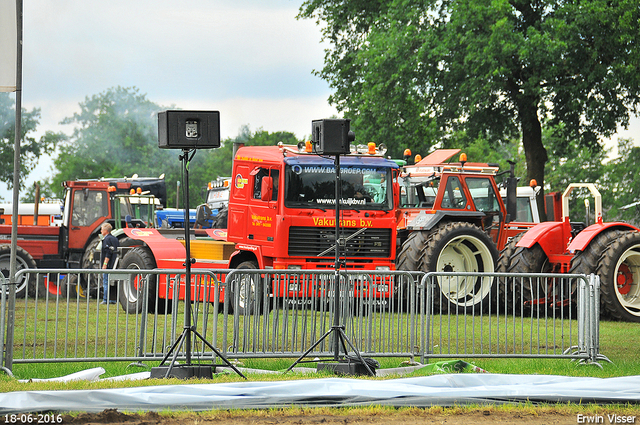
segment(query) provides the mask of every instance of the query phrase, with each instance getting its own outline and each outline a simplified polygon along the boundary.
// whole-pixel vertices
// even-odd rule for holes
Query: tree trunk
[[[520,108],[520,115],[522,134],[522,141],[526,160],[528,180],[535,179],[538,185],[543,187],[544,183],[544,170],[546,162],[548,159],[547,152],[542,143],[542,134],[540,121],[537,114],[537,106],[535,100]],[[546,221],[546,215],[544,205],[544,190],[539,191],[537,198],[538,209],[541,221]]]

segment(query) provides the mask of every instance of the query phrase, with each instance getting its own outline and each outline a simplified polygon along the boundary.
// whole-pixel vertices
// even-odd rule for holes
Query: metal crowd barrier
[[[605,358],[599,354],[599,279],[596,275],[554,274],[462,273],[428,273],[423,277],[421,285],[425,291],[423,312],[427,322],[422,338],[423,344],[430,351],[423,353],[422,359],[459,357],[546,358],[565,358],[594,363]],[[454,296],[445,297],[439,287],[468,288],[469,297],[476,293],[473,288],[487,287],[487,282],[492,282],[491,291],[476,307],[460,307],[465,301]]]
[[[597,276],[537,274],[412,273],[397,271],[348,271],[339,272],[339,316],[346,335],[363,356],[418,358],[423,362],[436,358],[511,357],[565,358],[594,363],[604,358],[599,352],[599,283]],[[116,304],[101,304],[102,270],[58,269],[25,269],[16,275],[29,274],[31,282],[37,282],[36,291],[16,301],[13,319],[6,327],[13,339],[5,342],[14,349],[5,352],[5,364],[10,369],[13,363],[128,361],[142,364],[146,361],[162,360],[184,328],[184,305],[183,299],[185,270],[110,270],[108,296]],[[211,270],[191,269],[191,325],[226,358],[296,358],[317,342],[333,326],[336,275],[335,271],[271,270]],[[466,308],[443,301],[440,288],[467,288],[471,294],[482,279],[491,281],[493,289],[476,308]],[[195,360],[215,360],[216,354],[195,338],[190,357]],[[329,338],[316,346],[308,356],[314,358],[333,354],[333,339]],[[525,292],[536,293],[544,287],[553,303],[543,304],[531,302]],[[163,294],[142,289],[157,286],[159,280],[169,282]],[[5,299],[3,295],[0,325],[5,317]],[[131,289],[142,294],[135,302],[131,297]],[[177,359],[185,359],[185,352],[180,352]]]

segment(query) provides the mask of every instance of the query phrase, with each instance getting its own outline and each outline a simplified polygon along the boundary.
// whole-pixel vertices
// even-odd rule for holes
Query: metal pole
[[[188,169],[189,165],[189,150],[184,148],[183,152],[184,170],[185,170],[183,191],[184,195],[184,220],[186,257],[185,266],[186,270],[185,275],[185,310],[184,329],[186,333],[185,340],[185,346],[186,366],[191,365],[191,278],[190,236],[189,207],[189,173]]]
[[[341,189],[340,172],[340,155],[336,153],[335,160],[336,175],[335,190],[335,197],[336,201],[335,208],[335,259],[334,292],[334,317],[333,326],[337,329],[340,325],[340,305],[339,301],[340,287],[340,255],[341,255],[339,223]],[[337,333],[334,337],[334,360],[339,361],[339,339]]]
[[[20,155],[21,131],[21,103],[22,81],[22,50],[23,28],[23,9],[22,0],[16,0],[17,36],[16,90],[14,153],[14,167],[12,221],[11,244],[9,287],[7,340],[5,356],[5,365],[8,369],[12,369],[13,355],[13,337],[14,331],[13,324],[15,320],[15,293],[16,283],[15,279],[16,269],[17,237],[18,207],[20,183]]]
[[[179,207],[179,201],[180,185],[180,181],[176,181],[176,209],[180,208]]]

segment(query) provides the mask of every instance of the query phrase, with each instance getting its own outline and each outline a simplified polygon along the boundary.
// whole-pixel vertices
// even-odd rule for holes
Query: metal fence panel
[[[425,313],[428,320],[422,344],[430,350],[424,353],[423,358],[474,357],[516,357],[567,358],[583,360],[595,360],[593,337],[598,333],[598,312],[594,310],[595,304],[593,287],[598,278],[592,274],[590,279],[583,275],[561,274],[455,273],[428,273],[423,278],[420,289],[426,292],[423,297]],[[492,291],[474,308],[463,308],[457,299],[453,303],[442,288],[460,288],[483,284],[478,279],[490,279]]]
[[[451,273],[412,273],[396,271],[339,271],[339,322],[348,338],[362,354],[371,357],[418,357],[423,361],[435,358],[462,357],[551,357],[596,361],[599,357],[599,282],[596,276],[542,274],[538,275]],[[7,364],[64,361],[124,361],[141,362],[163,359],[184,328],[184,298],[185,270],[111,270],[108,296],[118,304],[101,304],[100,285],[103,271],[74,269],[26,270],[18,273],[27,274],[38,283],[34,296],[16,300],[13,328],[12,357]],[[226,358],[271,357],[294,358],[304,353],[334,327],[336,275],[335,271],[217,270],[191,269],[191,325]],[[493,290],[478,308],[460,309],[443,302],[441,287],[453,294],[453,288],[469,286],[476,279],[491,279]],[[215,360],[217,353],[195,338],[190,357],[197,360]],[[315,346],[309,357],[328,356],[335,352],[333,335]],[[536,293],[548,287],[548,298],[558,302],[543,306],[535,303],[524,292]],[[176,358],[185,359],[184,347]],[[4,320],[5,299],[2,303]]]

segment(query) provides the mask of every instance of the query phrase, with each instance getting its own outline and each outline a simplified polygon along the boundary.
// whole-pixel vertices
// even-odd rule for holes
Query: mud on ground
[[[348,414],[320,414],[309,412],[309,414],[292,415],[269,411],[258,413],[254,411],[248,414],[223,412],[179,413],[167,413],[147,412],[142,414],[134,413],[124,413],[111,408],[100,413],[82,413],[75,416],[63,415],[62,424],[91,424],[166,425],[214,424],[235,425],[354,425],[402,425],[425,424],[444,424],[451,425],[474,424],[482,425],[497,424],[503,425],[510,424],[539,425],[574,424],[578,423],[576,414],[550,411],[541,412],[520,410],[505,411],[481,408],[464,412],[448,412],[440,407],[429,409],[416,409],[395,413],[391,411],[384,413],[364,413],[360,415]]]

